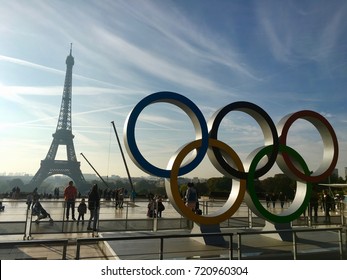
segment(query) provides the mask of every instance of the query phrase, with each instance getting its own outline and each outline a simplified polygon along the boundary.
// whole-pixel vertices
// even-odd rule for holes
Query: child
[[[82,219],[82,224],[84,224],[84,215],[87,211],[87,206],[85,202],[85,200],[86,199],[82,198],[81,202],[78,207],[78,212],[79,214],[77,224],[79,223],[80,219]]]

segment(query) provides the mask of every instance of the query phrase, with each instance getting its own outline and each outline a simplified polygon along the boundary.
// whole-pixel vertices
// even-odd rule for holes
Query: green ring
[[[272,213],[267,210],[260,202],[255,191],[254,180],[254,175],[257,165],[262,158],[267,155],[271,153],[273,149],[273,145],[265,147],[258,152],[252,161],[249,170],[248,179],[247,177],[246,195],[245,199],[248,206],[254,213],[268,221],[275,223],[287,223],[292,221],[298,218],[304,211],[308,205],[312,190],[312,185],[310,182],[306,182],[306,189],[303,193],[301,186],[301,192],[297,191],[300,186],[298,184],[293,202],[290,207],[278,215]],[[297,164],[301,167],[306,175],[310,175],[310,171],[307,165],[302,157],[293,149],[289,147],[284,145],[279,145],[279,154],[285,152],[295,160]],[[300,203],[302,201],[301,205],[296,205]],[[296,181],[299,183],[304,183],[302,182]]]

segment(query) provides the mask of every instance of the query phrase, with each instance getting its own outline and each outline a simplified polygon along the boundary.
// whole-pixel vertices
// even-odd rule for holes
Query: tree
[[[277,174],[273,177],[269,177],[261,181],[260,182],[261,190],[265,193],[273,193],[271,192],[277,193],[281,192],[287,196],[285,197],[292,199],[294,194],[294,191],[296,187],[296,182],[288,177],[287,175],[283,174]]]
[[[148,193],[164,195],[165,193],[165,188],[161,187],[158,187],[157,182],[155,181],[151,181],[143,179],[135,183],[135,189],[138,194],[150,194]]]
[[[196,188],[199,196],[209,195],[207,194],[209,194],[209,190],[206,183],[207,182],[201,183],[200,182],[196,184]]]

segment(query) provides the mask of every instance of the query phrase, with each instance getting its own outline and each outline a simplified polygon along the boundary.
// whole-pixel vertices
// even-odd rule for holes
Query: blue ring
[[[179,170],[179,177],[190,172],[198,166],[205,157],[208,147],[209,135],[206,121],[200,109],[190,100],[184,96],[177,93],[164,91],[166,92],[159,92],[149,95],[140,101],[129,114],[124,127],[124,142],[129,155],[137,166],[144,171],[155,176],[166,178],[170,178],[171,170],[163,169],[157,167],[148,162],[142,155],[138,148],[135,138],[135,127],[138,117],[145,107],[153,103],[164,102],[172,104],[177,106],[187,113],[192,121],[196,131],[196,140],[202,139],[201,147],[197,150],[196,157],[190,162],[183,166]],[[199,126],[196,126],[198,122]]]

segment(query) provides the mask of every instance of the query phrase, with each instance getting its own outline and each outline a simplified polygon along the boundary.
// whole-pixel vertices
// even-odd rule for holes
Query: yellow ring
[[[182,215],[199,224],[218,224],[228,219],[239,209],[244,197],[246,189],[246,180],[240,179],[234,179],[229,197],[224,205],[216,211],[207,215],[198,215],[185,206],[184,202],[181,197],[179,190],[178,179],[179,168],[185,157],[192,151],[201,147],[202,140],[200,139],[189,143],[178,151],[171,159],[168,165],[168,170],[171,169],[170,180],[166,178],[166,182],[165,186],[167,194],[174,208]],[[223,155],[235,164],[239,171],[244,171],[243,165],[240,159],[234,150],[223,142],[215,139],[209,139],[209,147],[215,147],[224,152]],[[223,174],[227,176],[230,174]]]

